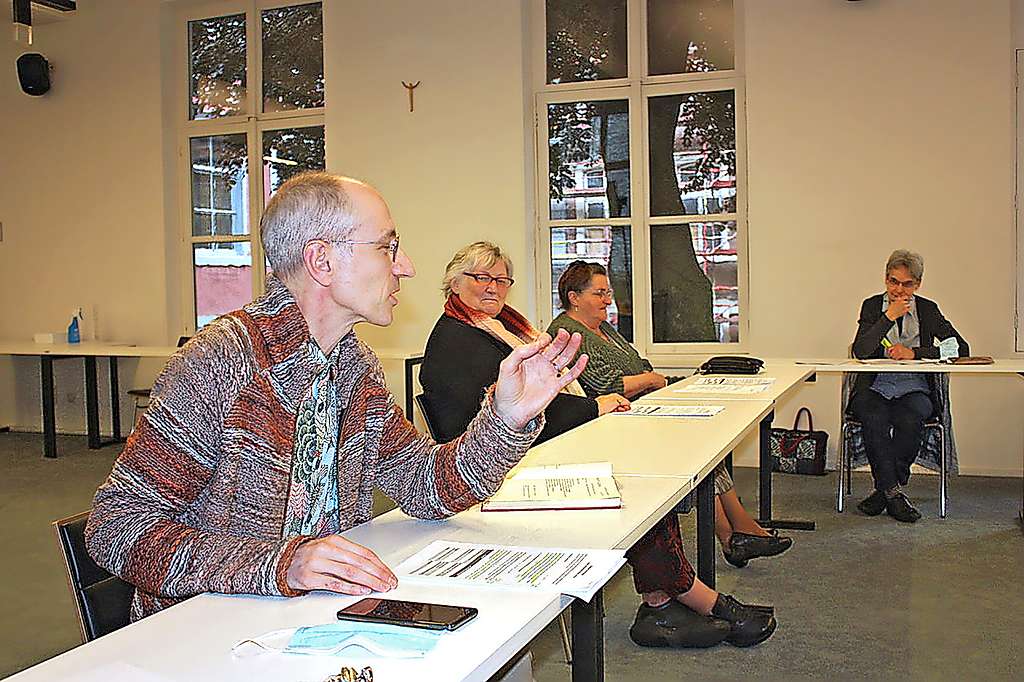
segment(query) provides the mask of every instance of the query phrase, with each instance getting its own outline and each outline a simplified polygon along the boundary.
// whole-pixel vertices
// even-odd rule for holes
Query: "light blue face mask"
[[[352,647],[357,647],[374,656],[385,658],[420,658],[432,650],[444,632],[384,624],[349,621],[337,621],[331,623],[297,628],[272,631],[258,637],[240,641],[231,649],[236,656],[244,656],[252,645],[266,651],[323,656],[334,656]]]

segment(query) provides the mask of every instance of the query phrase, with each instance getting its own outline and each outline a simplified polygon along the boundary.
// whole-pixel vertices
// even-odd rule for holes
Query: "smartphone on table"
[[[380,623],[434,630],[455,630],[476,617],[478,613],[477,608],[408,601],[373,598],[366,598],[338,611],[337,618],[341,620]]]

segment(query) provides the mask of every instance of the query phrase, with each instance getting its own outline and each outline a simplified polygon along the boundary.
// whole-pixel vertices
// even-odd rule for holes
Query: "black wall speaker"
[[[49,63],[43,55],[36,53],[24,53],[17,60],[17,69],[20,86],[25,93],[34,96],[40,96],[49,91],[50,87]]]

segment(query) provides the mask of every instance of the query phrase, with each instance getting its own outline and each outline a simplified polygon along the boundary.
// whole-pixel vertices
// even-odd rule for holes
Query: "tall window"
[[[557,279],[572,260],[581,259],[606,264],[615,294],[609,316],[613,325],[647,354],[701,348],[693,344],[736,344],[745,328],[746,234],[742,132],[743,84],[736,65],[733,0],[535,0],[535,10],[543,18],[544,68],[536,93],[538,150],[538,192],[549,199],[539,218],[538,234],[540,271],[550,273],[550,280],[540,282],[539,301],[551,300],[551,309],[541,311],[542,323],[558,314]]]
[[[269,7],[247,0],[225,4],[238,8],[234,12],[184,17],[188,91],[182,157],[187,161],[189,274],[192,306],[191,323],[197,329],[218,316],[248,303],[263,287],[268,270],[259,241],[259,221],[269,196],[284,180],[304,170],[323,169],[325,162],[323,111],[324,95],[322,6],[320,2]]]

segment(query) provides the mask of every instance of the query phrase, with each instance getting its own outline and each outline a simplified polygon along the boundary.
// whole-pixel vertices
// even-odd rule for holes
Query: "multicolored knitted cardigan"
[[[137,587],[132,609],[133,621],[202,591],[296,596],[286,583],[286,571],[296,550],[309,536],[281,537],[291,472],[297,407],[317,368],[308,355],[309,329],[292,295],[282,283],[271,277],[266,294],[255,302],[208,325],[171,359],[154,386],[150,406],[96,495],[86,532],[88,550],[101,566]],[[470,507],[497,491],[506,472],[521,458],[540,431],[542,417],[521,432],[509,428],[494,412],[491,391],[464,436],[441,446],[414,430],[388,391],[380,364],[370,349],[350,333],[343,339],[336,367],[340,417],[338,456],[339,532],[371,519],[372,491],[377,486],[411,516],[440,519]]]

